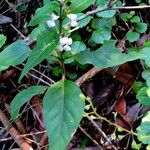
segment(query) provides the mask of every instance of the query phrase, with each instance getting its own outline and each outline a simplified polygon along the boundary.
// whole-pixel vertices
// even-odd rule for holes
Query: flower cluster
[[[60,2],[64,2],[64,0],[57,0]]]
[[[70,14],[66,16],[68,16],[68,17],[71,21],[70,25],[73,27],[76,27],[78,25],[78,21],[77,23],[78,19],[76,14]]]
[[[54,27],[56,26],[56,25],[55,21],[58,20],[59,16],[58,16],[53,13],[52,12],[51,19],[52,20],[48,20],[47,23],[48,27],[51,27],[49,28]]]
[[[71,47],[70,47],[72,43],[72,38],[65,37],[61,38],[63,37],[60,37],[60,41],[59,50],[61,51],[65,50],[66,51],[70,51],[71,49]]]

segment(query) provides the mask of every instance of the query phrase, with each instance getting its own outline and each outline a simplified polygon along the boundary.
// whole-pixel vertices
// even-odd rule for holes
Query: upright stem
[[[59,25],[59,33],[61,37],[62,27],[62,11],[63,11],[62,7],[62,3],[60,3],[60,12]]]
[[[66,76],[66,71],[65,66],[63,61],[62,63],[62,67],[63,71],[62,80],[65,80]]]
[[[63,4],[61,2],[60,5],[60,13],[59,26],[59,33],[61,37],[62,31],[62,21],[63,7],[62,9]],[[66,74],[65,67],[63,60],[62,53],[61,54],[61,58],[60,62],[61,60],[60,64],[62,68],[63,72],[62,76],[62,80],[64,80],[66,78]]]

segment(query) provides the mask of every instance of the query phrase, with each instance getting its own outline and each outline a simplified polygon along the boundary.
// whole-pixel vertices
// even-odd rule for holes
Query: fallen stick
[[[19,137],[20,135],[20,133],[12,126],[8,120],[8,119],[1,109],[0,110],[0,120],[4,126],[5,127],[6,127],[8,132],[12,137],[18,145],[19,146],[21,150],[33,150],[33,149],[23,138]]]
[[[101,71],[101,69],[97,69],[93,67],[92,69],[91,69],[80,77],[80,78],[77,79],[76,82],[77,85],[80,86],[86,81],[94,76]]]

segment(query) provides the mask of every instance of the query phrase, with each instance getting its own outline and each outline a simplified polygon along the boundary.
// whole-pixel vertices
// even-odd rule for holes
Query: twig
[[[20,134],[9,122],[8,119],[1,109],[0,110],[0,120],[5,127],[7,127],[7,130],[10,134],[21,149],[22,150],[33,150],[33,149],[24,139],[20,137],[21,138],[16,138],[21,135]]]
[[[51,86],[51,84],[47,82],[42,79],[40,79],[41,82],[47,85],[47,86]],[[39,78],[36,76],[30,73],[27,74],[39,80]],[[19,70],[23,70],[22,69],[16,66],[13,66]]]
[[[101,71],[101,69],[97,69],[93,67],[92,69],[91,69],[79,78],[76,80],[76,84],[80,86],[86,81],[91,78],[95,75]]]
[[[15,123],[20,133],[21,133],[25,134],[26,132],[25,128],[22,123],[20,119],[18,117],[15,121]],[[5,105],[6,109],[10,114],[10,107],[6,102]]]
[[[80,21],[86,18],[87,17],[95,14],[106,10],[111,10],[113,5],[115,4],[117,0],[114,0],[112,3],[112,0],[109,0],[106,6],[100,8],[94,9],[96,10],[89,11],[84,15],[79,18],[78,21]]]
[[[98,148],[102,150],[103,149],[102,146],[101,146],[97,143],[98,142],[94,140],[83,128],[79,125],[79,129],[92,141]]]
[[[115,7],[111,9],[120,10],[124,10],[137,9],[143,9],[150,8],[150,6],[148,5],[145,5],[141,6],[131,6],[119,7]]]
[[[15,139],[20,138],[22,137],[22,138],[27,136],[36,135],[47,133],[47,131],[45,130],[43,131],[41,131],[33,133],[33,132],[25,134],[22,134],[16,137],[17,138]],[[0,139],[0,142],[9,141],[7,140],[12,140],[14,138],[11,137],[6,138]]]
[[[78,21],[80,21],[84,19],[89,16],[93,15],[100,12],[108,10],[124,10],[137,9],[141,9],[150,8],[150,6],[146,5],[142,6],[132,6],[118,7],[112,7],[112,5],[108,7],[108,6],[103,7],[95,9],[96,10],[89,11],[84,15],[80,17],[79,17]]]
[[[37,70],[33,68],[30,70],[32,70],[44,77],[48,80],[53,84],[56,82],[44,74]],[[25,66],[24,62],[22,65]]]
[[[26,38],[16,27],[11,24],[9,25],[20,35],[22,35],[20,36],[24,39],[26,39]]]
[[[91,119],[88,115],[87,118],[93,125],[93,126],[97,127],[96,128],[103,136],[108,142],[109,143],[110,143],[114,150],[118,150],[117,147],[115,147],[113,143],[111,141],[101,129],[93,119]]]
[[[48,133],[46,132],[42,137],[39,143],[41,144],[39,145],[45,145],[45,143],[48,137]],[[45,147],[45,149],[46,149],[46,148]]]

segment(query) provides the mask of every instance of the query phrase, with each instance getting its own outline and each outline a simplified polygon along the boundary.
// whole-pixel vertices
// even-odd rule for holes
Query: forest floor
[[[70,150],[96,150],[100,149],[109,150],[116,148],[121,150],[126,149],[132,150],[131,146],[133,139],[138,142],[137,138],[125,131],[135,131],[139,125],[143,116],[146,112],[150,111],[150,107],[142,106],[136,98],[136,95],[133,86],[136,81],[142,83],[141,71],[144,69],[140,61],[134,61],[115,67],[101,70],[92,68],[92,66],[89,66],[82,71],[80,70],[76,79],[76,83],[80,85],[84,93],[92,99],[93,105],[97,109],[97,113],[102,117],[101,120],[95,121],[94,122],[88,118],[84,118],[81,122],[79,127],[76,133],[73,137],[67,149]],[[21,90],[31,85],[38,84],[44,84],[42,79],[44,72],[48,77],[52,72],[46,72],[45,70],[46,66],[44,61],[39,66],[32,70],[28,76],[23,80],[23,84],[18,84],[18,78],[23,67],[23,64],[16,67],[12,67],[0,73],[0,150],[19,150],[18,141],[28,145],[32,145],[33,149],[40,150],[46,150],[48,145],[47,134],[43,124],[43,115],[41,101],[42,103],[42,97],[36,96],[24,105],[21,110],[22,114],[16,121],[10,124],[9,122],[10,116],[10,104],[15,95]],[[32,28],[27,28],[27,25],[37,8],[42,6],[42,2],[39,0],[24,1],[18,0],[13,1],[1,0],[0,3],[0,33],[5,35],[7,38],[6,45],[10,44],[14,41],[28,36]],[[144,42],[150,39],[150,29],[136,42],[136,47],[142,47]],[[145,20],[150,20],[150,10],[140,10],[138,15],[145,16]],[[125,49],[126,44],[124,40],[120,40],[117,46]],[[119,125],[126,130],[121,132],[116,129]],[[51,76],[54,81],[57,81],[59,77]],[[144,150],[146,146],[143,144],[140,148]],[[72,68],[68,66],[68,70],[72,73]],[[17,134],[18,139],[13,137]],[[114,123],[109,122],[110,119]],[[121,26],[120,24],[120,28],[125,28]],[[34,105],[38,103],[40,105]]]

